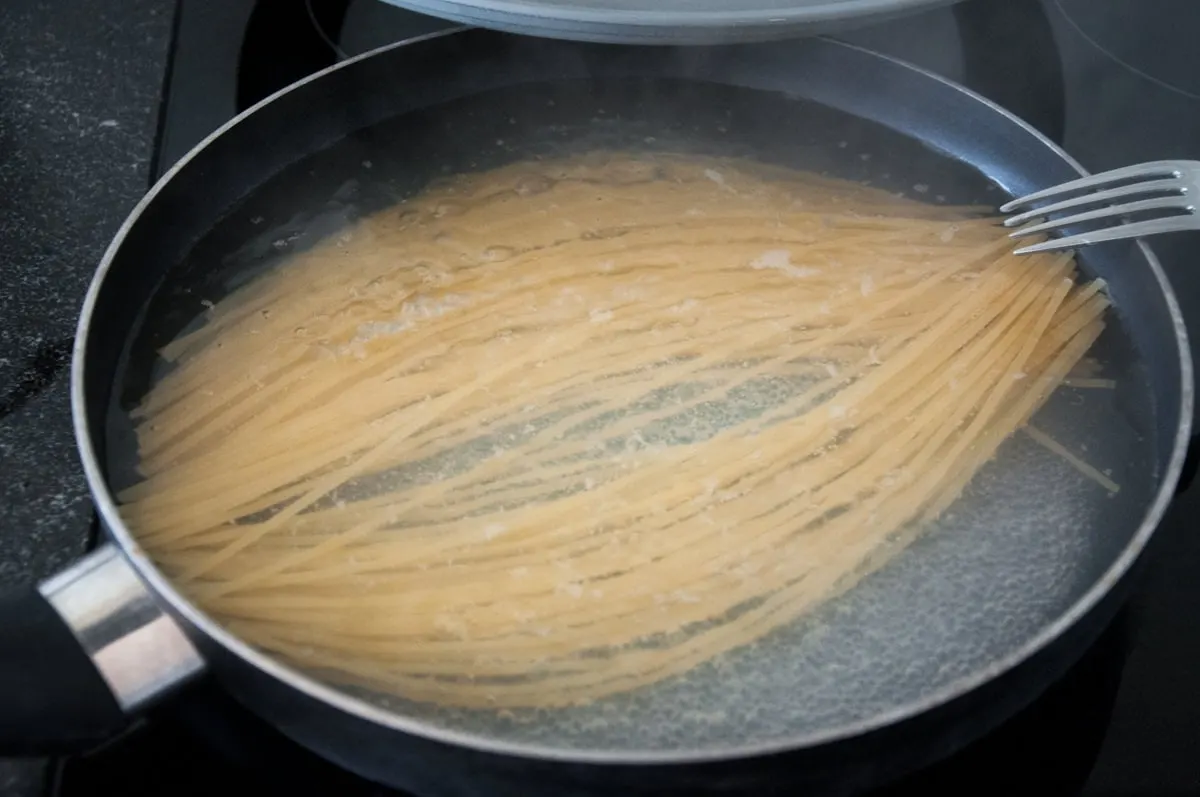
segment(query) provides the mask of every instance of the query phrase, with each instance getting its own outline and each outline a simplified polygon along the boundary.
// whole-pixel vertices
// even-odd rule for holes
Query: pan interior
[[[456,710],[345,688],[372,703],[438,727],[562,749],[617,751],[695,750],[770,743],[864,720],[925,697],[1011,653],[1054,620],[1092,585],[1128,542],[1157,486],[1151,389],[1118,309],[1091,355],[1115,389],[1059,389],[1035,419],[1037,426],[1119,483],[1114,495],[1021,433],[1008,441],[936,527],[859,585],[796,622],[678,678],[581,707],[534,711]],[[109,479],[117,489],[132,482],[136,452],[128,413],[162,370],[154,352],[195,322],[205,306],[356,219],[412,195],[439,176],[500,166],[530,157],[613,149],[745,157],[870,183],[890,190],[955,202],[999,205],[1004,194],[975,170],[890,130],[818,105],[770,93],[708,84],[645,79],[549,82],[503,89],[415,112],[351,135],[334,146],[285,169],[231,210],[169,275],[146,308],[125,357],[108,427]]]

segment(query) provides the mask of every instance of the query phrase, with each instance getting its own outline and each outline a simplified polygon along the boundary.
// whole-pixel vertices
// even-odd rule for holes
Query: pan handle
[[[43,584],[0,596],[0,756],[36,755],[86,749],[125,728],[139,712],[203,671],[204,660],[175,620],[165,613],[122,554],[109,543]]]

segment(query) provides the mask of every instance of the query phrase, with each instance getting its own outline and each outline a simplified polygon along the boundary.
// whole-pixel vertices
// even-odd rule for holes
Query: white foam
[[[821,273],[820,269],[793,265],[790,251],[783,249],[773,249],[764,252],[750,262],[750,267],[759,270],[777,270],[796,278],[803,278],[817,275]]]

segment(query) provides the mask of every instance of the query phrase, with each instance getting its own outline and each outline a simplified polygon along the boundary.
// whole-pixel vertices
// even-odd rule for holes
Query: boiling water
[[[711,748],[775,742],[858,722],[918,701],[1014,651],[1068,608],[1105,571],[1135,529],[1156,485],[1150,389],[1117,314],[1091,354],[1100,377],[1115,380],[1115,389],[1061,388],[1035,418],[1036,426],[1121,485],[1111,493],[1021,432],[1008,441],[938,524],[879,571],[801,620],[670,681],[577,708],[536,711],[452,710],[371,693],[357,693],[372,702],[441,727],[557,747],[636,751]],[[1002,195],[971,169],[881,128],[817,106],[756,92],[668,82],[623,81],[604,84],[550,84],[496,92],[411,115],[354,135],[327,151],[290,167],[239,205],[175,269],[153,299],[129,351],[117,411],[110,420],[110,473],[117,488],[133,480],[134,448],[127,413],[162,370],[153,352],[194,324],[206,305],[364,215],[398,202],[439,176],[497,166],[532,157],[605,149],[684,152],[753,158],[870,183],[932,202],[1000,204]]]

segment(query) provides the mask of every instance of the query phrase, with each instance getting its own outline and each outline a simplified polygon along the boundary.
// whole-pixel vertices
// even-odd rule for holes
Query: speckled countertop
[[[0,588],[44,577],[84,546],[92,512],[75,454],[69,416],[66,351],[91,273],[121,221],[147,188],[158,107],[171,32],[173,4],[154,0],[5,0],[0,6]],[[39,762],[0,762],[0,794],[22,797],[39,793],[43,767]]]

